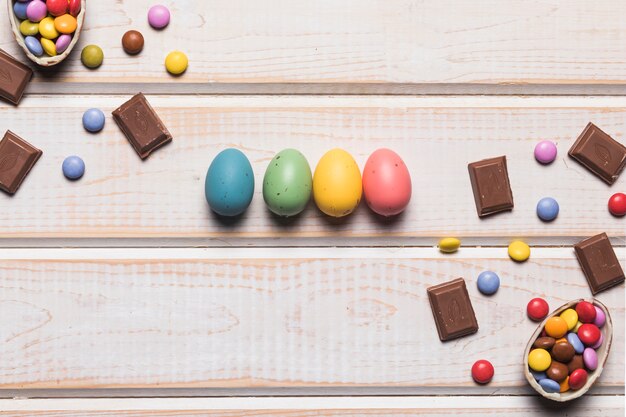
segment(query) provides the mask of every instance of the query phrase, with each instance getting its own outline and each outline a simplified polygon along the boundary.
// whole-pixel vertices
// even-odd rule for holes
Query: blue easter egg
[[[210,165],[206,175],[205,186],[205,197],[211,209],[218,214],[222,216],[236,216],[244,212],[248,207],[252,201],[254,190],[254,176],[250,162],[242,152],[233,148],[229,148],[219,153],[214,159]]]

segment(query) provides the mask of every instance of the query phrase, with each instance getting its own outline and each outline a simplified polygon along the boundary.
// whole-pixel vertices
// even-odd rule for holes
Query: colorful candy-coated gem
[[[530,247],[525,243],[521,241],[512,241],[508,247],[508,254],[513,261],[521,262],[525,261],[529,258],[530,254]]]
[[[77,22],[76,18],[69,14],[65,14],[54,19],[54,24],[57,31],[64,34],[71,34],[75,32],[77,28]]]
[[[568,333],[567,337],[567,341],[572,345],[576,353],[579,354],[583,353],[583,352],[585,348],[583,344],[575,333]]]
[[[496,273],[491,271],[484,271],[479,274],[477,281],[477,285],[478,289],[482,294],[489,295],[494,294],[498,290],[500,283],[500,279]]]
[[[51,40],[46,38],[41,38],[40,41],[43,48],[46,54],[50,56],[56,56],[57,54],[55,42]]]
[[[456,252],[459,248],[461,244],[460,240],[456,238],[444,238],[439,241],[438,246],[440,251],[444,253],[452,253]]]
[[[537,161],[543,164],[548,164],[554,161],[556,157],[557,153],[557,148],[555,144],[550,141],[545,140],[540,142],[536,145],[534,151],[534,155]]]
[[[148,21],[151,26],[156,29],[161,29],[165,27],[169,24],[170,20],[170,12],[165,6],[161,5],[155,5],[150,8],[148,12]]]
[[[560,383],[560,387],[559,392],[562,393],[569,391],[570,387],[569,386],[569,376],[568,376]]]
[[[72,38],[70,35],[64,34],[58,37],[55,44],[56,45],[57,53],[63,53],[69,46],[71,42]]]
[[[595,319],[596,315],[596,310],[593,304],[586,301],[580,301],[576,306],[576,311],[578,315],[578,320],[584,323],[593,323]]]
[[[88,68],[92,69],[97,68],[102,64],[104,57],[103,51],[99,46],[95,45],[88,45],[83,48],[81,55],[81,60],[83,64]]]
[[[46,5],[49,13],[53,16],[60,16],[68,12],[68,0],[46,0]]]
[[[69,3],[69,12],[72,16],[77,17],[81,10],[81,0],[70,0]]]
[[[143,50],[144,44],[144,38],[142,34],[138,31],[134,30],[129,30],[123,35],[122,40],[122,44],[124,51],[128,54],[133,55],[137,54]]]
[[[575,355],[575,351],[573,347],[565,338],[561,340],[556,342],[551,351],[551,355],[553,359],[562,363],[568,363]]]
[[[14,4],[13,9],[15,14],[18,18],[22,20],[27,19],[26,8],[27,10],[28,3],[24,2],[19,2],[19,1]]]
[[[537,381],[547,378],[547,376],[545,372],[541,372],[535,371],[531,369],[530,372],[535,380]]]
[[[527,313],[529,317],[534,321],[540,321],[544,319],[548,315],[549,311],[549,305],[544,299],[540,298],[532,298],[527,305]]]
[[[547,222],[552,221],[558,216],[559,210],[559,205],[557,201],[553,198],[549,197],[545,197],[540,200],[537,204],[536,209],[537,216],[542,220]]]
[[[577,333],[580,327],[583,323],[579,321],[578,321],[575,326],[573,330],[573,332]]]
[[[603,310],[596,306],[594,306],[594,307],[596,311],[596,317],[593,323],[594,324],[601,329],[604,325],[606,320],[606,316]]]
[[[618,217],[625,216],[626,214],[626,194],[622,193],[616,193],[611,196],[608,203],[608,207],[611,214]]]
[[[569,308],[569,309],[564,310],[560,315],[560,317],[564,319],[566,321],[568,328],[568,330],[572,330],[575,326],[578,321],[578,315],[574,309]]]
[[[580,340],[587,346],[591,346],[595,344],[601,337],[601,333],[598,327],[593,324],[585,323],[578,330],[577,334]]]
[[[575,370],[578,369],[582,369],[584,366],[582,355],[575,355],[568,363],[568,370],[570,374]]]
[[[539,383],[543,390],[548,393],[555,393],[560,391],[560,384],[557,382],[547,378],[539,381]]]
[[[188,66],[188,59],[186,55],[182,52],[178,51],[173,51],[168,54],[165,60],[165,66],[168,72],[174,75],[179,75],[185,72]]]
[[[528,360],[529,365],[532,370],[540,372],[545,371],[549,368],[552,361],[550,354],[547,350],[543,349],[534,349],[529,353]]]
[[[584,369],[577,369],[570,374],[568,383],[572,390],[577,390],[581,388],[586,384],[588,375]]]
[[[592,371],[596,369],[598,365],[598,357],[596,352],[593,348],[589,348],[589,347],[584,350],[583,355],[583,359],[585,367],[589,370]]]
[[[26,12],[28,20],[32,22],[38,22],[45,18],[47,14],[47,8],[45,3],[39,0],[33,0],[28,4]]]
[[[562,318],[555,316],[556,317],[551,317],[546,321],[545,328],[546,332],[548,336],[553,337],[557,339],[563,337],[567,332],[567,323]]]
[[[20,31],[22,35],[27,36],[34,36],[38,34],[39,32],[39,23],[32,22],[28,20],[25,20],[21,22],[20,27]]]
[[[63,162],[62,166],[62,170],[65,177],[69,179],[74,180],[81,178],[84,174],[85,170],[85,166],[84,162],[80,157],[76,156],[68,156]]]
[[[27,36],[24,40],[25,44],[27,48],[32,54],[36,56],[40,56],[44,54],[43,48],[40,42],[36,37],[32,36]]]
[[[601,332],[600,335],[600,336],[597,342],[592,345],[591,348],[596,349],[597,349],[602,345],[603,341],[603,336]]]
[[[91,108],[84,112],[82,119],[82,122],[85,129],[90,132],[98,132],[102,130],[104,126],[105,122],[105,116],[103,112],[99,109],[95,108]]]
[[[57,38],[59,36],[59,32],[56,30],[54,20],[53,18],[48,16],[39,22],[39,32],[43,38],[52,40]]]
[[[491,381],[494,375],[494,367],[489,361],[485,360],[477,360],[473,365],[471,369],[472,378],[478,383],[485,384]]]

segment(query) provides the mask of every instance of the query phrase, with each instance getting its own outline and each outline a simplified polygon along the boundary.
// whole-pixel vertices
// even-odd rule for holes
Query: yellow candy
[[[570,389],[569,384],[569,377],[568,375],[560,384],[560,388],[559,392],[562,393],[567,391]]]
[[[38,34],[39,32],[39,23],[35,23],[28,20],[25,20],[21,22],[20,27],[20,32],[25,36],[34,36]]]
[[[567,309],[560,314],[560,317],[564,319],[567,324],[568,330],[573,330],[576,325],[578,321],[578,316],[577,312],[573,309],[569,308],[571,309]]]
[[[528,363],[531,369],[535,371],[542,372],[546,370],[550,367],[551,363],[551,358],[550,354],[547,350],[543,349],[533,349],[529,354],[528,359]]]
[[[50,40],[55,39],[59,36],[59,32],[55,28],[55,22],[52,17],[46,17],[39,22],[39,33],[45,38]]]
[[[530,254],[530,247],[525,243],[521,241],[513,241],[508,248],[508,254],[514,261],[521,262],[525,261],[529,258]]]
[[[51,40],[45,38],[41,38],[40,41],[44,50],[47,55],[52,56],[56,56],[57,54],[56,47],[55,43]]]
[[[545,328],[547,335],[556,339],[560,339],[562,337],[566,334],[568,329],[567,324],[563,318],[554,316],[550,318],[546,321]]]
[[[166,56],[165,65],[168,72],[174,75],[179,75],[186,71],[188,64],[188,59],[186,55],[182,52],[178,51],[173,51]]]
[[[69,14],[65,14],[55,18],[54,21],[54,25],[57,31],[64,34],[71,34],[75,32],[77,27],[77,22],[76,18]]]
[[[452,253],[456,252],[459,248],[461,244],[460,240],[456,238],[444,238],[439,241],[438,247],[439,245],[439,250],[444,253]]]
[[[579,321],[578,321],[575,326],[573,330],[573,331],[577,333],[579,328],[580,328],[580,325],[581,327],[583,323]]]

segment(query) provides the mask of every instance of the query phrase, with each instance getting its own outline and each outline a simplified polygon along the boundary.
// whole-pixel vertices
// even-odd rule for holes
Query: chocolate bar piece
[[[478,329],[478,325],[464,281],[461,277],[454,280],[428,288],[427,291],[440,340],[445,341],[475,333]]]
[[[18,61],[0,48],[0,96],[13,104],[17,105],[21,99],[28,83],[31,80],[33,73],[32,69]]]
[[[625,276],[610,241],[605,233],[601,233],[578,243],[574,247],[577,258],[587,280],[592,292],[594,295],[609,288],[624,282]]]
[[[468,164],[469,173],[473,191],[478,216],[482,217],[504,211],[512,210],[514,206],[512,191],[510,185],[508,175],[506,157],[500,156]]]
[[[36,148],[10,131],[7,131],[0,143],[0,189],[10,194],[14,194],[18,189],[25,178],[42,154],[42,151]]]
[[[121,129],[131,144],[142,159],[146,159],[153,151],[171,141],[172,137],[167,129],[154,110],[150,105],[143,94],[139,93],[132,98],[117,109],[112,112],[113,118]]]
[[[626,147],[616,141],[591,122],[589,123],[568,152],[569,156],[577,161],[593,173],[609,184],[613,184],[617,179],[619,175],[626,165]]]

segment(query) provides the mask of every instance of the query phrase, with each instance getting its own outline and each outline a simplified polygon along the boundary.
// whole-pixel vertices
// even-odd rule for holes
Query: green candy
[[[265,173],[263,184],[263,196],[266,204],[271,211],[280,216],[293,216],[298,214],[304,210],[310,199],[312,188],[312,176],[310,167],[304,155],[295,149],[285,149],[278,153],[270,162]]]
[[[104,57],[103,51],[99,46],[95,45],[88,45],[83,48],[81,55],[81,60],[84,65],[89,68],[98,68],[102,64]]]
[[[20,32],[25,36],[34,36],[38,34],[39,32],[39,23],[35,23],[28,20],[25,20],[21,22],[20,27]]]

